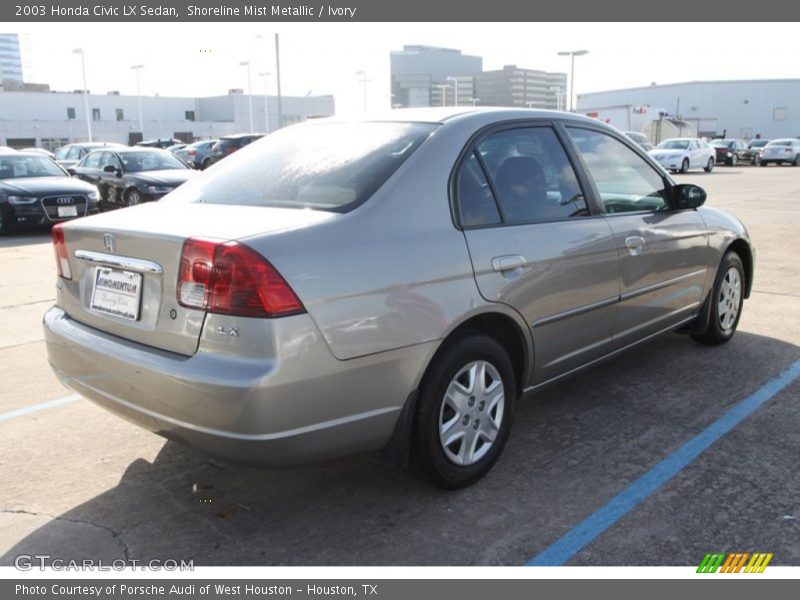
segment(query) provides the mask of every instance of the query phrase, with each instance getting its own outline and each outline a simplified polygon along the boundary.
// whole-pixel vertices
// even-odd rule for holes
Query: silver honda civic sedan
[[[730,341],[752,286],[754,254],[746,229],[734,217],[703,205],[706,195],[698,186],[677,183],[630,139],[593,119],[562,113],[530,110],[453,108],[394,111],[386,117],[353,121],[326,119],[289,127],[252,144],[156,202],[57,225],[52,231],[58,272],[56,304],[43,317],[49,361],[63,382],[78,393],[144,428],[235,463],[278,465],[382,449],[389,460],[417,462],[436,484],[453,489],[476,481],[497,462],[511,430],[516,400],[667,331],[681,330],[703,345]]]

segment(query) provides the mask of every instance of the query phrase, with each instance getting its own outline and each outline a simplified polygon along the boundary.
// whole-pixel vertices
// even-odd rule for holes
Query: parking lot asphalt
[[[261,470],[222,464],[128,424],[63,388],[48,367],[40,322],[54,298],[55,267],[48,232],[28,232],[0,239],[0,476],[0,565],[10,565],[19,554],[44,554],[63,559],[193,559],[196,565],[522,565],[536,558],[590,517],[603,514],[612,499],[638,481],[746,399],[756,395],[764,402],[650,493],[633,501],[590,539],[571,545],[564,556],[569,565],[697,565],[707,552],[773,552],[772,565],[800,565],[800,378],[786,375],[778,390],[767,384],[800,361],[800,168],[743,166],[675,176],[678,181],[698,183],[709,192],[707,205],[725,209],[744,220],[757,249],[755,282],[734,340],[721,348],[701,347],[682,335],[671,334],[519,402],[512,436],[500,461],[485,479],[465,490],[450,493],[433,488],[420,477],[368,455],[300,467]]]

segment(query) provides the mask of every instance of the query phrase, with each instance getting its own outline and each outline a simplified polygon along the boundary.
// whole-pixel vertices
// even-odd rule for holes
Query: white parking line
[[[0,414],[0,421],[3,421],[11,419],[15,417],[22,416],[45,409],[63,405],[82,398],[83,397],[77,394],[72,395],[57,399],[36,404],[12,411]]]

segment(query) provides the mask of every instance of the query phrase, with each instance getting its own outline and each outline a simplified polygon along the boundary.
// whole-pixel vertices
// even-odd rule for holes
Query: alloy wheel
[[[720,328],[724,331],[730,331],[736,322],[739,311],[742,288],[742,284],[738,269],[731,267],[726,273],[721,284],[718,302],[718,308],[717,312],[719,321]]]
[[[459,370],[448,385],[439,412],[439,439],[445,455],[452,463],[462,466],[472,465],[481,460],[489,451],[497,438],[503,419],[505,404],[505,390],[499,372],[490,362],[478,360],[469,363]]]

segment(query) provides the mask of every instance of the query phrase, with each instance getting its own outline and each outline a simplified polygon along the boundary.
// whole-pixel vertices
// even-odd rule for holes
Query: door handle
[[[625,238],[625,244],[628,249],[634,254],[639,254],[645,245],[645,239],[640,236],[631,236]]]
[[[527,260],[522,255],[507,255],[493,258],[491,262],[494,271],[500,272],[513,270],[524,267],[527,263]]]

